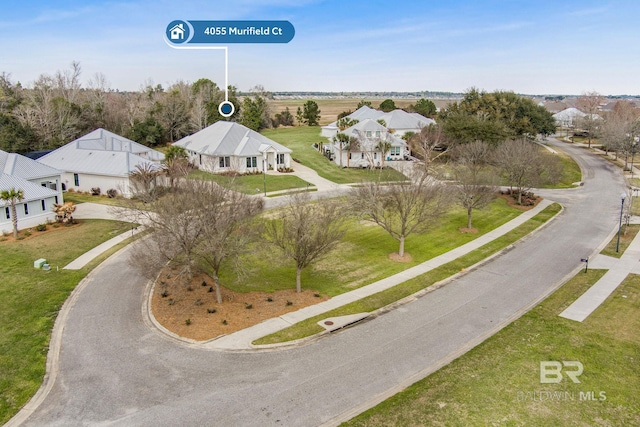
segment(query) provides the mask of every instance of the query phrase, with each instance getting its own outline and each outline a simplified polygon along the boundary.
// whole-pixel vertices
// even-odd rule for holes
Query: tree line
[[[235,113],[229,118],[222,116],[218,110],[219,104],[225,100],[225,90],[209,79],[203,78],[191,83],[180,80],[165,88],[150,81],[143,83],[138,91],[124,92],[110,89],[106,78],[101,72],[93,76],[84,88],[81,83],[81,65],[74,61],[68,69],[57,71],[53,75],[42,74],[28,87],[13,81],[7,72],[0,74],[0,149],[10,152],[23,153],[57,148],[97,128],[103,128],[151,147],[176,141],[221,120],[237,121],[256,131],[272,126],[302,124],[317,125],[321,114],[315,101],[308,101],[295,115],[287,109],[274,114],[266,101],[273,96],[259,85],[241,99],[235,86],[228,86],[228,100],[235,105]]]

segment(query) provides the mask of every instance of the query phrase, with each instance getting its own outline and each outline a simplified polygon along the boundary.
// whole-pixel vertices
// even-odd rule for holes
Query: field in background
[[[318,105],[321,112],[320,125],[325,125],[337,120],[337,115],[344,111],[350,110],[355,111],[357,106],[361,99],[357,98],[343,98],[319,99],[311,97],[304,99],[284,99],[268,100],[271,110],[271,116],[282,111],[287,107],[294,116],[298,107],[302,108],[305,102],[309,100],[314,100]],[[404,108],[416,103],[419,99],[412,98],[410,99],[392,99],[398,108]],[[379,105],[386,98],[364,98],[365,101],[370,101],[373,108],[378,109]],[[432,99],[438,108],[445,107],[452,100],[444,99],[440,100],[436,99]]]

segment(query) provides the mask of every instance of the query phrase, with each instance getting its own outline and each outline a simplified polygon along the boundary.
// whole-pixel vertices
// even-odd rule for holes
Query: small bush
[[[168,305],[172,306],[173,305],[175,304],[175,300],[172,298],[171,297],[168,301]]]
[[[209,287],[208,292],[211,293],[212,293],[214,289],[212,288],[214,287]]]
[[[320,293],[314,293],[314,297],[318,297],[317,298],[321,297]]]
[[[267,297],[266,301],[269,302],[273,302],[273,298],[271,297]]]
[[[194,305],[199,306],[200,306],[204,303],[199,299],[197,299],[194,303]]]
[[[190,284],[187,288],[187,291],[191,292],[192,290],[193,292],[193,288]]]
[[[245,303],[245,309],[251,309],[254,307],[252,306],[254,305],[250,304]]]
[[[107,190],[107,192],[106,193],[109,198],[114,198],[118,195],[118,191],[117,190],[112,188],[112,189]]]
[[[28,237],[32,235],[32,234],[31,230],[28,230],[24,231],[23,235],[24,237]]]
[[[46,230],[47,228],[47,224],[40,224],[36,226],[36,230],[41,232]]]
[[[208,286],[207,282],[203,280],[201,284],[204,288],[205,287]]]
[[[293,302],[292,302],[288,300],[287,299],[286,306],[290,306],[293,305]]]
[[[207,309],[207,313],[211,314],[216,313],[217,310],[214,308],[212,309]]]
[[[165,289],[161,294],[162,299],[163,298],[165,298],[170,295],[169,294],[168,290]]]
[[[101,193],[101,189],[98,187],[93,187],[95,188],[91,188],[91,195],[94,196],[99,196]]]
[[[192,322],[190,318],[189,318],[185,320],[185,325],[189,326]]]
[[[227,325],[228,323],[226,319],[223,319],[221,323],[224,325]]]

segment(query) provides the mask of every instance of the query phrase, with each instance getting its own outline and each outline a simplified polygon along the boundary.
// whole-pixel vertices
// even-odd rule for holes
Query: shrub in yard
[[[91,195],[96,196],[100,195],[101,193],[101,189],[98,187],[93,187],[95,188],[91,188]]]
[[[39,224],[36,226],[36,230],[41,232],[46,230],[47,229],[47,225],[45,224]]]
[[[216,313],[217,310],[214,308],[212,309],[207,309],[207,313],[211,314]]]
[[[117,196],[118,192],[117,190],[112,188],[112,189],[107,190],[107,192],[106,193],[109,198],[115,198]]]

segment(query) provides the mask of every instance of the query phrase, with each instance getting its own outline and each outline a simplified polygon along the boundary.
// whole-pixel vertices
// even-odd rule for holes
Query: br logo
[[[582,363],[578,361],[540,361],[540,384],[560,383],[563,379],[563,368],[564,370],[564,374],[575,383],[580,383],[579,377],[583,372],[584,368]]]

